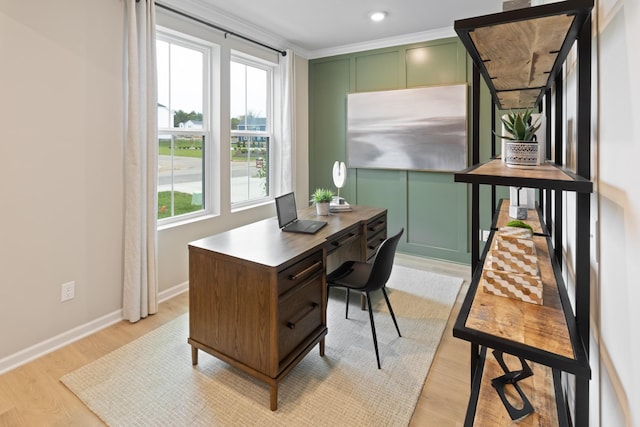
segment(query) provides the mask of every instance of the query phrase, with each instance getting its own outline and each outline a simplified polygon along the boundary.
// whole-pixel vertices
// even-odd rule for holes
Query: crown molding
[[[397,36],[341,46],[331,48],[315,50],[307,53],[306,59],[314,59],[365,51],[389,47],[409,44],[429,41],[457,36],[452,26],[438,29]]]

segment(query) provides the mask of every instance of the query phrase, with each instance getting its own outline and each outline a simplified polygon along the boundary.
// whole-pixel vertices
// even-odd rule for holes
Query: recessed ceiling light
[[[387,15],[387,13],[382,11],[378,12],[374,12],[370,14],[370,19],[375,22],[378,22],[384,20]]]

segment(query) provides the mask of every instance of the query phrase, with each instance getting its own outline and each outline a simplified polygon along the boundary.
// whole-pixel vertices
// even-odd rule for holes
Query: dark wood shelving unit
[[[454,27],[473,61],[474,69],[472,104],[472,166],[454,175],[455,182],[471,184],[471,248],[473,275],[472,282],[455,324],[453,335],[471,343],[471,372],[472,386],[465,426],[490,425],[581,426],[589,424],[589,383],[591,372],[589,361],[590,259],[589,249],[590,198],[593,188],[590,175],[591,35],[592,0],[569,0],[456,21]],[[508,222],[508,202],[494,203],[496,185],[539,189],[539,204],[555,205],[552,214],[550,207],[529,210],[529,220],[534,228],[534,237],[543,289],[543,305],[537,305],[484,292],[482,274],[486,257],[497,229]],[[547,123],[556,125],[555,161],[550,160],[532,169],[509,168],[497,157],[484,162],[479,161],[480,74],[491,92],[493,110],[541,107],[546,104]],[[563,63],[576,44],[577,102],[576,168],[572,170],[562,165],[562,111],[555,109],[555,120],[551,120],[550,98],[555,95],[556,107],[561,104]],[[533,405],[534,412],[519,420],[512,420],[493,384],[497,377],[514,375],[519,371],[504,371],[491,353],[492,349],[527,361],[535,375],[516,380]],[[571,299],[561,272],[563,192],[575,193],[575,296]],[[492,230],[483,250],[480,254],[480,185],[492,186]],[[566,401],[562,372],[572,374],[575,381],[575,398]],[[551,155],[548,131],[546,152]]]

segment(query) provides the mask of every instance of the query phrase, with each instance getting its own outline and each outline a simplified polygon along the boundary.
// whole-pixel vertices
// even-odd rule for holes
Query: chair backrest
[[[384,240],[379,247],[372,263],[372,266],[368,281],[365,289],[369,291],[378,289],[385,285],[389,278],[392,270],[395,253],[399,240],[403,233],[404,229],[402,228],[397,234]]]

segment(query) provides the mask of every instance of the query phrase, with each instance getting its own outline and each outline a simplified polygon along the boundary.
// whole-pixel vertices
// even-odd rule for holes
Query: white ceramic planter
[[[316,203],[316,209],[317,215],[325,216],[329,215],[329,213],[330,203],[326,202],[327,203]]]
[[[507,141],[506,141],[505,143],[504,160],[508,167],[533,167],[540,164],[539,147],[539,142]]]

